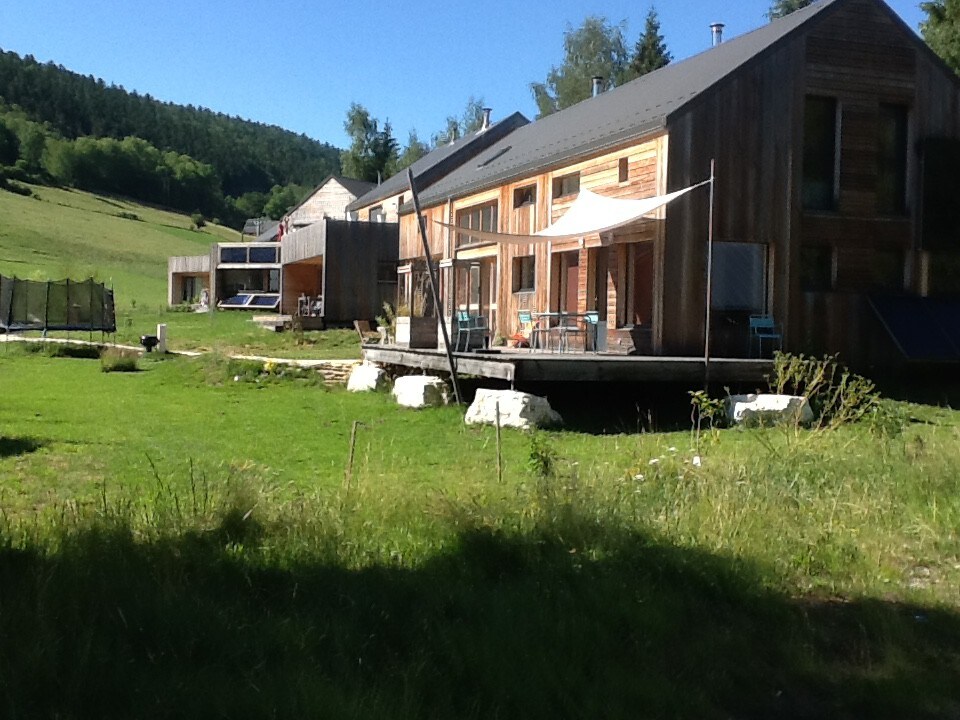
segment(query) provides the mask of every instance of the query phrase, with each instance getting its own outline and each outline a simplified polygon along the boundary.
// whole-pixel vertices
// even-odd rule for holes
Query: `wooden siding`
[[[283,237],[281,241],[281,262],[287,264],[315,257],[323,257],[325,250],[326,222],[320,222],[291,232]]]
[[[381,209],[385,215],[384,221],[388,223],[397,223],[399,219],[399,208],[403,201],[409,200],[411,196],[409,191],[390,196],[365,207],[361,208],[357,211],[357,219],[361,221],[369,221],[371,209]]]
[[[168,258],[168,274],[181,273],[206,273],[210,271],[210,254],[192,256],[174,256]]]
[[[611,197],[632,198],[647,197],[663,192],[666,183],[665,170],[666,136],[658,136],[649,140],[532,176],[525,177],[492,189],[423,210],[428,222],[431,252],[439,258],[454,258],[451,234],[435,225],[434,219],[456,218],[458,212],[494,201],[498,202],[498,231],[515,234],[530,234],[545,228],[567,210],[577,195],[556,199],[552,197],[553,179],[574,172],[580,173],[580,187]],[[597,255],[588,251],[601,246],[601,239],[595,235],[578,240],[555,243],[541,243],[532,247],[504,244],[493,244],[460,250],[454,255],[458,261],[495,258],[496,285],[493,335],[508,337],[518,331],[517,314],[519,310],[543,311],[557,308],[559,303],[557,258],[560,252],[578,252],[577,307],[580,312],[595,308],[595,272]],[[662,244],[662,221],[643,221],[614,233],[611,239],[614,244],[653,241]],[[608,263],[607,293],[599,302],[605,304],[611,335],[617,337],[614,326],[623,282],[617,275],[617,263]],[[401,259],[410,259],[423,256],[414,214],[401,217]],[[514,258],[531,255],[535,258],[535,291],[513,292]],[[514,191],[530,186],[536,187],[536,203],[514,208]],[[619,160],[624,157],[628,159],[629,174],[627,182],[619,183]],[[626,353],[634,348],[631,333],[624,332],[619,346]],[[447,312],[453,313],[453,304],[448,294]]]
[[[922,283],[914,256],[918,234],[920,186],[917,141],[927,136],[958,136],[958,82],[892,16],[869,0],[850,0],[829,10],[806,30],[772,49],[704,95],[670,120],[669,190],[677,189],[703,178],[713,157],[717,159],[715,241],[759,242],[769,245],[767,310],[784,326],[786,348],[809,352],[813,345],[851,357],[864,357],[858,348],[877,346],[867,335],[870,319],[856,314],[870,311],[863,302],[839,298],[843,292],[860,293],[872,288],[881,262],[888,262],[891,252],[902,253],[904,267],[903,288],[919,290]],[[677,301],[666,306],[664,352],[684,354],[703,350],[708,201],[706,193],[695,193],[671,205],[667,218],[665,272]],[[807,212],[802,209],[804,103],[807,95],[836,98],[840,110],[838,207],[832,212]],[[908,107],[907,215],[888,217],[877,212],[878,133],[881,102]],[[800,254],[803,245],[829,246],[835,249],[835,299],[814,298],[801,289]]]
[[[345,207],[357,197],[338,182],[334,177],[321,186],[297,208],[287,216],[291,228],[304,226],[319,222],[326,217],[339,220],[346,219]]]
[[[711,159],[716,159],[714,241],[765,242],[772,250],[770,308],[782,324],[788,321],[792,269],[798,264],[799,251],[788,242],[799,220],[794,209],[802,162],[802,124],[793,120],[802,116],[804,45],[802,35],[780,44],[762,60],[744,68],[671,119],[667,190],[676,190],[709,177]],[[705,315],[707,242],[709,226],[709,193],[706,187],[677,200],[667,210],[663,284],[670,301],[664,304],[662,353],[688,355],[703,353]]]

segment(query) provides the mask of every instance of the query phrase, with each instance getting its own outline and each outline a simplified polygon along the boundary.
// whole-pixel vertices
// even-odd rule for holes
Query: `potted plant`
[[[402,347],[417,348],[437,348],[438,329],[437,321],[432,312],[427,312],[428,304],[428,291],[429,275],[424,272],[419,272],[414,277],[414,285],[410,305],[402,304],[397,308],[395,321],[396,325],[395,336],[397,345]]]

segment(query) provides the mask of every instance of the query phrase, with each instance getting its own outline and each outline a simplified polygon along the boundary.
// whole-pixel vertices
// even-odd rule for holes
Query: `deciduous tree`
[[[552,67],[544,82],[535,82],[530,85],[540,117],[570,106],[589,97],[592,91],[591,79],[596,76],[602,77],[604,89],[620,84],[629,77],[629,54],[625,46],[623,24],[612,25],[602,16],[588,16],[580,27],[575,29],[570,25],[564,35],[564,59],[561,65]]]
[[[388,176],[391,168],[396,167],[398,145],[392,134],[392,129],[388,120],[380,130],[378,119],[372,117],[366,109],[357,103],[352,103],[343,126],[351,139],[351,147],[341,153],[341,166],[345,176],[372,182],[377,182]]]
[[[928,44],[955,72],[960,72],[960,0],[936,0],[928,2],[921,2],[920,7],[927,15],[927,19],[920,23],[920,30],[923,37]]]

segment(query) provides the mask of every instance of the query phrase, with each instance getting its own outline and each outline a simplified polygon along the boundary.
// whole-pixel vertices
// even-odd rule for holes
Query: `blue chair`
[[[543,346],[543,337],[545,330],[540,325],[539,320],[534,318],[532,312],[528,310],[520,310],[518,313],[518,322],[520,326],[520,333],[527,337],[530,350],[539,349]]]
[[[764,357],[764,343],[769,342],[771,355],[774,349],[782,351],[782,332],[780,327],[771,315],[750,315],[749,322],[750,355],[754,357]],[[754,356],[754,348],[756,348],[756,353]]]
[[[480,340],[478,347],[482,348],[486,346],[489,340],[489,328],[483,315],[473,316],[466,310],[458,310],[456,314],[457,324],[457,336],[455,347],[457,351],[469,351],[473,346],[473,338],[477,336]]]
[[[599,316],[599,312],[595,311],[589,311],[584,314],[584,325],[589,343],[590,348],[595,354],[598,350],[597,346],[598,338]]]

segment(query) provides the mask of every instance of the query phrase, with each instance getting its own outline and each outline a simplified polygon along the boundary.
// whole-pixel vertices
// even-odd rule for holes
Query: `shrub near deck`
[[[354,395],[292,380],[234,382],[219,362],[143,360],[143,372],[127,376],[101,373],[95,362],[0,353],[5,395],[0,414],[0,486],[5,519],[0,525],[0,587],[18,590],[0,593],[0,714],[7,716],[168,716],[511,717],[948,716],[957,705],[955,679],[960,669],[958,598],[960,503],[957,413],[908,406],[917,422],[894,434],[860,425],[819,433],[782,429],[707,433],[696,466],[688,434],[596,436],[503,431],[504,483],[496,483],[494,429],[464,427],[455,407],[406,412],[382,394]],[[350,428],[359,419],[352,483],[343,487]]]

